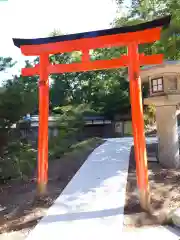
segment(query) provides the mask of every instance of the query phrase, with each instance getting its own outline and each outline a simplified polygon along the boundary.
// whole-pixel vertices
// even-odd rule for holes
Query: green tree
[[[32,147],[27,144],[25,144],[18,138],[16,138],[16,133],[14,136],[14,130],[13,125],[18,123],[21,118],[27,113],[29,113],[33,111],[37,102],[36,88],[36,84],[32,80],[29,84],[30,79],[14,76],[13,79],[4,82],[2,86],[2,90],[0,93],[0,150],[0,181],[6,180],[10,178],[23,177],[28,171],[32,171],[35,165],[36,161],[36,153]],[[0,69],[4,70],[8,67],[15,65],[10,58],[6,59],[1,58],[1,64]]]
[[[0,116],[0,128],[3,129],[10,130],[13,124],[17,123],[26,113],[32,112],[34,108],[37,101],[37,98],[34,89],[27,88],[21,78],[14,78],[16,79],[9,80],[3,85],[4,91],[0,93],[0,109],[1,107]]]
[[[160,41],[157,41],[153,44],[145,44],[139,46],[140,52],[144,52],[144,53],[149,55],[159,53],[163,53],[165,60],[180,60],[180,4],[179,0],[169,0],[165,1],[161,0],[132,0],[132,2],[130,10],[126,16],[122,18],[115,19],[114,26],[131,25],[137,24],[170,14],[172,17],[171,21],[170,26],[162,31],[161,37]],[[155,112],[153,106],[145,107],[145,112],[144,116],[146,124],[153,124],[155,117]],[[143,97],[146,97],[148,93],[147,86],[143,86]]]
[[[103,70],[99,71],[93,71],[76,73],[65,73],[57,75],[55,74],[50,77],[53,79],[53,83],[51,87],[51,93],[50,93],[52,105],[57,109],[57,106],[61,106],[71,104],[77,105],[78,104],[90,104],[93,109],[97,112],[102,114],[107,115],[112,117],[115,113],[119,113],[126,110],[129,106],[128,91],[128,84],[125,79],[122,75],[122,71],[118,70],[112,70],[110,71]],[[90,52],[90,56],[92,61],[96,60],[117,58],[122,54],[126,53],[126,49],[122,47],[115,47],[113,48],[96,49]],[[50,59],[51,63],[56,64],[67,64],[81,61],[81,52],[73,52],[71,53],[65,53],[53,55]],[[52,36],[62,35],[60,31],[55,30],[51,35]]]
[[[5,57],[0,57],[0,72],[4,71],[5,69],[13,67],[16,63],[16,61],[15,63],[11,57],[9,57],[3,58]]]
[[[172,18],[170,26],[162,31],[161,40],[156,42],[153,44],[145,44],[140,46],[140,51],[147,54],[160,53],[164,53],[165,59],[170,60],[179,60],[180,56],[180,50],[179,52],[180,42],[180,6],[180,2],[177,0],[169,0],[165,1],[161,0],[134,0],[131,5],[131,9],[126,17],[117,19],[114,22],[114,26],[131,25],[151,20],[168,14],[172,14]]]
[[[59,115],[58,126],[59,131],[57,136],[50,139],[49,153],[50,157],[54,158],[58,158],[71,147],[72,144],[77,142],[77,139],[81,137],[81,134],[83,130],[84,124],[84,118],[85,112],[90,111],[90,109],[88,105],[84,104],[79,104],[81,105],[69,105],[61,107],[61,114]]]
[[[163,0],[132,0],[130,16],[133,17],[137,17],[141,19],[146,21],[151,20],[158,17],[162,16],[165,12],[166,10],[166,6]]]
[[[123,111],[129,106],[128,93],[128,84],[123,76],[121,70],[113,70],[109,71],[105,70],[99,71],[93,71],[76,73],[65,73],[57,75],[52,75],[51,77],[54,81],[51,87],[51,100],[54,107],[60,106],[68,104],[80,104],[82,103],[91,104],[92,108],[96,111],[104,115],[113,116],[116,112]],[[118,48],[109,48],[96,50],[91,52],[92,61],[96,60],[105,59],[109,59],[116,58],[125,53],[125,49],[117,47]],[[74,52],[70,55],[64,54],[60,54],[52,56],[51,61],[57,64],[62,63],[66,63],[79,62],[81,58],[80,52]]]
[[[0,143],[1,153],[2,155],[2,150],[5,145],[6,145],[8,140],[8,136],[12,129],[13,124],[15,124],[27,113],[29,113],[33,111],[37,102],[37,93],[35,85],[32,81],[29,83],[26,78],[20,77],[15,76],[14,78],[6,81],[2,84],[2,90],[0,93],[0,109],[1,107],[0,114]],[[10,67],[14,65],[14,64],[10,58],[6,59],[1,58],[2,65],[0,68],[4,70],[8,67]]]

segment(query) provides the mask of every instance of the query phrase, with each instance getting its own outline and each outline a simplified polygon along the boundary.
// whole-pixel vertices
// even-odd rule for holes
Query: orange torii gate
[[[38,155],[38,186],[41,193],[45,192],[48,179],[48,132],[49,86],[48,75],[56,73],[76,72],[105,69],[110,69],[122,67],[128,67],[130,83],[130,94],[132,114],[132,120],[134,140],[136,164],[137,183],[139,189],[141,206],[145,209],[148,209],[149,197],[148,170],[147,165],[147,159],[144,127],[141,86],[140,73],[140,66],[150,64],[161,64],[163,60],[163,55],[159,54],[150,56],[146,56],[143,54],[139,54],[138,47],[139,44],[150,43],[160,39],[161,30],[163,26],[168,26],[171,18],[169,15],[165,17],[148,22],[132,26],[95,31],[68,35],[45,38],[33,39],[13,39],[15,46],[20,47],[22,53],[27,56],[40,56],[40,63],[32,68],[26,68],[22,69],[22,75],[25,76],[40,75],[39,86],[39,120]],[[111,47],[114,46],[127,46],[128,54],[116,59],[90,61],[89,50],[100,48]],[[73,51],[82,51],[82,60],[80,63],[62,64],[58,64],[54,65],[49,63],[49,55],[54,54],[68,52],[72,52]]]

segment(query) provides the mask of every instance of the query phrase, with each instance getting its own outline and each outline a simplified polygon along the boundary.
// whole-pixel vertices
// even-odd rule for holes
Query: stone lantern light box
[[[148,76],[149,90],[149,94],[148,98],[145,99],[145,104],[149,104],[160,105],[169,104],[170,102],[179,104],[180,100],[179,98],[180,92],[180,74],[171,72],[167,73],[164,73],[152,76]]]
[[[156,121],[157,127],[158,149],[158,157],[161,164],[166,167],[180,168],[179,147],[178,135],[177,126],[177,116],[179,113],[178,109],[180,109],[180,61],[167,61],[160,65],[143,67],[141,70],[141,76],[142,82],[148,83],[149,89],[149,96],[144,99],[144,105],[154,105],[156,108]]]
[[[180,81],[177,80],[180,80],[179,76],[175,73],[170,73],[170,76],[169,74],[165,74],[161,76],[153,78],[154,77],[149,77],[149,84],[150,96],[154,96],[170,94],[175,93],[180,93]]]

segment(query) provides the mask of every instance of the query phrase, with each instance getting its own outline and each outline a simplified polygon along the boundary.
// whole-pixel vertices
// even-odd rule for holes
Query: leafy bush
[[[11,142],[5,147],[3,156],[0,157],[0,180],[16,179],[18,178],[23,179],[28,176],[33,172],[36,165],[37,153],[37,152],[31,145],[21,142],[13,141],[15,142]]]
[[[76,107],[71,105],[60,109],[64,112],[59,116],[58,125],[60,126],[58,127],[59,131],[57,136],[50,139],[49,144],[49,154],[50,158],[57,158],[59,157],[69,149],[73,143],[77,142],[78,136],[81,132],[83,128],[84,124],[84,118],[83,120],[84,113],[87,109],[86,105],[80,105]]]
[[[145,127],[147,128],[148,126],[152,126],[155,122],[155,113],[156,109],[155,106],[151,105],[148,105],[145,109],[144,113],[144,117]]]
[[[26,87],[26,86],[22,79],[21,79],[16,78],[12,80],[8,80],[3,86],[3,91],[0,92],[0,110],[1,108],[0,115],[0,156],[3,157],[3,152],[4,146],[5,148],[8,143],[9,140],[10,142],[9,136],[12,131],[12,126],[18,122],[27,112],[31,112],[34,108],[36,104],[36,93],[30,87]]]
[[[35,88],[36,83],[32,84],[27,84],[26,79],[19,77],[20,78],[14,77],[14,79],[6,81],[3,85],[2,91],[0,91],[0,109],[1,107],[0,116],[0,179],[4,180],[12,178],[23,178],[31,173],[36,161],[36,152],[31,146],[26,143],[21,141],[19,135],[14,134],[15,132],[12,126],[18,122],[27,112],[32,112],[32,111],[36,105],[37,100],[37,96]]]
[[[6,142],[1,149],[2,149],[0,156],[0,181],[5,181],[9,179],[24,179],[33,174],[36,168],[37,162],[37,151],[28,143],[27,139],[22,139],[17,135],[9,137],[8,133],[8,138]],[[62,113],[59,117],[58,121],[59,131],[58,135],[49,139],[49,159],[59,158],[66,152],[72,151],[74,149],[72,145],[76,144],[78,140],[78,137],[83,129],[84,123],[84,116],[86,111],[88,111],[88,106],[85,105],[73,106],[70,105],[62,108]],[[24,128],[29,128],[29,124],[25,123]],[[18,131],[18,124],[17,129]],[[2,137],[2,131],[1,134]]]

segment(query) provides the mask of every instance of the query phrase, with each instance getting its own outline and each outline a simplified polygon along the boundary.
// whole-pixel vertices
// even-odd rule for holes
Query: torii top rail
[[[140,192],[140,199],[142,207],[147,208],[148,204],[149,194],[147,167],[147,158],[144,131],[144,126],[142,106],[142,102],[141,83],[139,75],[139,69],[141,65],[158,64],[162,63],[163,59],[163,55],[159,54],[148,56],[138,53],[138,45],[141,44],[153,42],[160,39],[161,30],[163,26],[168,26],[171,18],[169,15],[165,17],[148,22],[132,26],[95,31],[59,36],[45,38],[31,39],[13,39],[15,46],[20,47],[22,53],[27,56],[40,56],[40,64],[36,65],[32,68],[26,68],[22,69],[22,75],[26,76],[35,75],[40,75],[39,88],[39,125],[38,168],[38,181],[41,191],[44,189],[48,180],[47,174],[48,166],[48,120],[49,98],[49,87],[48,76],[49,74],[69,72],[76,72],[124,67],[128,67],[130,82],[130,91],[134,140],[136,161],[137,177],[137,181]],[[89,51],[92,49],[110,47],[114,46],[127,46],[128,54],[115,59],[107,60],[98,60],[92,61],[89,55]],[[58,64],[54,65],[49,63],[49,55],[54,54],[68,52],[72,52],[73,51],[82,51],[82,60],[80,63],[62,64]]]

